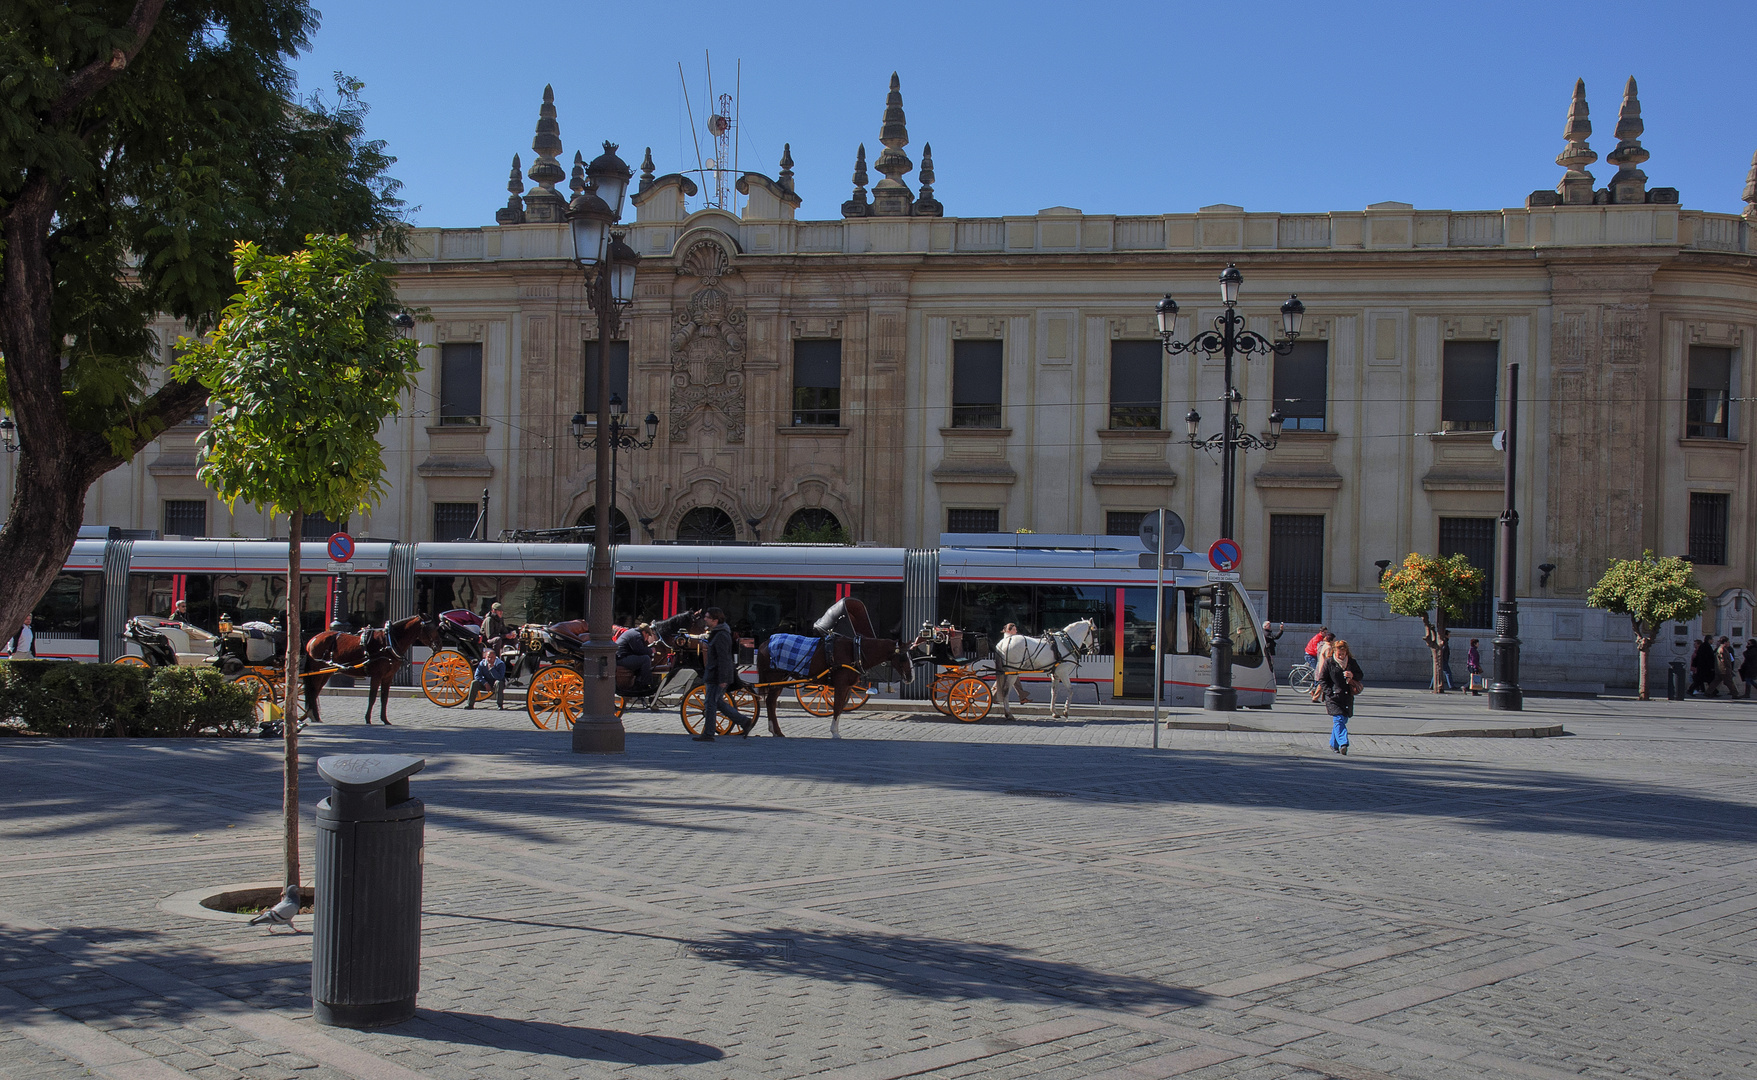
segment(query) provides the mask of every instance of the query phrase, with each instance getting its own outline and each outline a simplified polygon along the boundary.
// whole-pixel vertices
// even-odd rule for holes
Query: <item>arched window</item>
[[[631,536],[631,530],[629,521],[620,509],[613,509],[613,528],[612,543],[618,544],[629,543]],[[591,527],[595,525],[595,506],[588,506],[576,519],[576,526]]]
[[[707,544],[733,543],[737,540],[736,528],[732,519],[722,510],[712,506],[694,508],[683,516],[677,528],[677,540],[684,543]]]
[[[849,537],[844,527],[833,513],[821,508],[805,508],[795,512],[788,520],[781,540],[804,543],[849,543]]]

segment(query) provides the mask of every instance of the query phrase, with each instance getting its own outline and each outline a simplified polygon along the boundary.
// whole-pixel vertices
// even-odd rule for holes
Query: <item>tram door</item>
[[[1162,703],[1174,706],[1201,707],[1205,689],[1212,679],[1212,666],[1205,637],[1201,632],[1200,604],[1206,602],[1206,590],[1169,587],[1165,589],[1165,610],[1163,622],[1164,680]],[[1154,588],[1117,588],[1116,609],[1117,644],[1114,692],[1118,698],[1152,701],[1153,690]]]

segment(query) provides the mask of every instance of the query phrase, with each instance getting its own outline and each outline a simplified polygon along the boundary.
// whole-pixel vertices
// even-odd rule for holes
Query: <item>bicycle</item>
[[[1288,673],[1288,684],[1291,688],[1302,691],[1310,691],[1315,681],[1315,665],[1310,661],[1291,667]]]

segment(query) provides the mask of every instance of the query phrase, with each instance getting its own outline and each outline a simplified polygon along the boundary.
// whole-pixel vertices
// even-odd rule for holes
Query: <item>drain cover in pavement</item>
[[[739,941],[697,942],[680,942],[677,957],[724,961],[729,960],[778,960],[785,961],[791,958],[793,940],[784,938],[759,938]]]

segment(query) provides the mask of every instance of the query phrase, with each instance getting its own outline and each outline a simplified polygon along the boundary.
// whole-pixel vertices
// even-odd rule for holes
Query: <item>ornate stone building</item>
[[[1240,364],[1245,420],[1261,432],[1273,403],[1290,419],[1277,449],[1243,459],[1239,518],[1247,582],[1278,621],[1339,626],[1394,666],[1421,662],[1407,626],[1389,616],[1375,587],[1382,565],[1411,551],[1463,551],[1491,568],[1504,461],[1490,439],[1503,420],[1506,364],[1520,364],[1520,568],[1528,667],[1540,673],[1628,667],[1627,625],[1584,607],[1582,596],[1608,559],[1652,550],[1691,555],[1715,603],[1706,626],[1749,637],[1757,557],[1747,405],[1757,391],[1757,162],[1744,190],[1744,217],[1685,210],[1675,189],[1648,186],[1635,81],[1622,98],[1608,184],[1596,189],[1584,86],[1568,110],[1559,182],[1511,208],[1456,212],[1392,202],[1325,214],[1282,214],[1214,204],[1192,212],[1127,217],[1060,207],[994,218],[946,216],[934,192],[931,147],[925,145],[914,191],[902,94],[893,77],[869,194],[864,144],[838,218],[800,219],[789,149],[776,176],[742,175],[743,212],[685,209],[695,183],[643,161],[627,240],[644,257],[625,339],[601,350],[569,248],[557,110],[545,90],[526,194],[515,156],[509,198],[491,226],[418,230],[398,283],[405,301],[431,315],[416,332],[431,349],[418,394],[382,434],[396,475],[391,494],[355,532],[422,541],[467,533],[484,488],[491,494],[488,532],[573,526],[593,503],[591,453],[576,448],[568,423],[586,403],[583,370],[607,356],[631,419],[657,415],[656,444],[618,456],[618,501],[637,543],[681,538],[774,539],[792,527],[837,523],[862,544],[933,545],[942,531],[1130,532],[1141,513],[1164,504],[1189,521],[1192,545],[1213,538],[1219,464],[1184,442],[1182,415],[1193,406],[1218,417],[1219,364],[1163,355],[1153,328],[1153,303],[1167,291],[1183,302],[1182,336],[1220,311],[1216,275],[1229,262],[1246,275],[1241,310],[1265,333],[1288,292],[1306,302],[1305,336],[1293,357]],[[193,479],[192,431],[178,431],[93,491],[92,521],[150,529],[260,535],[270,527],[246,511],[231,518]]]

